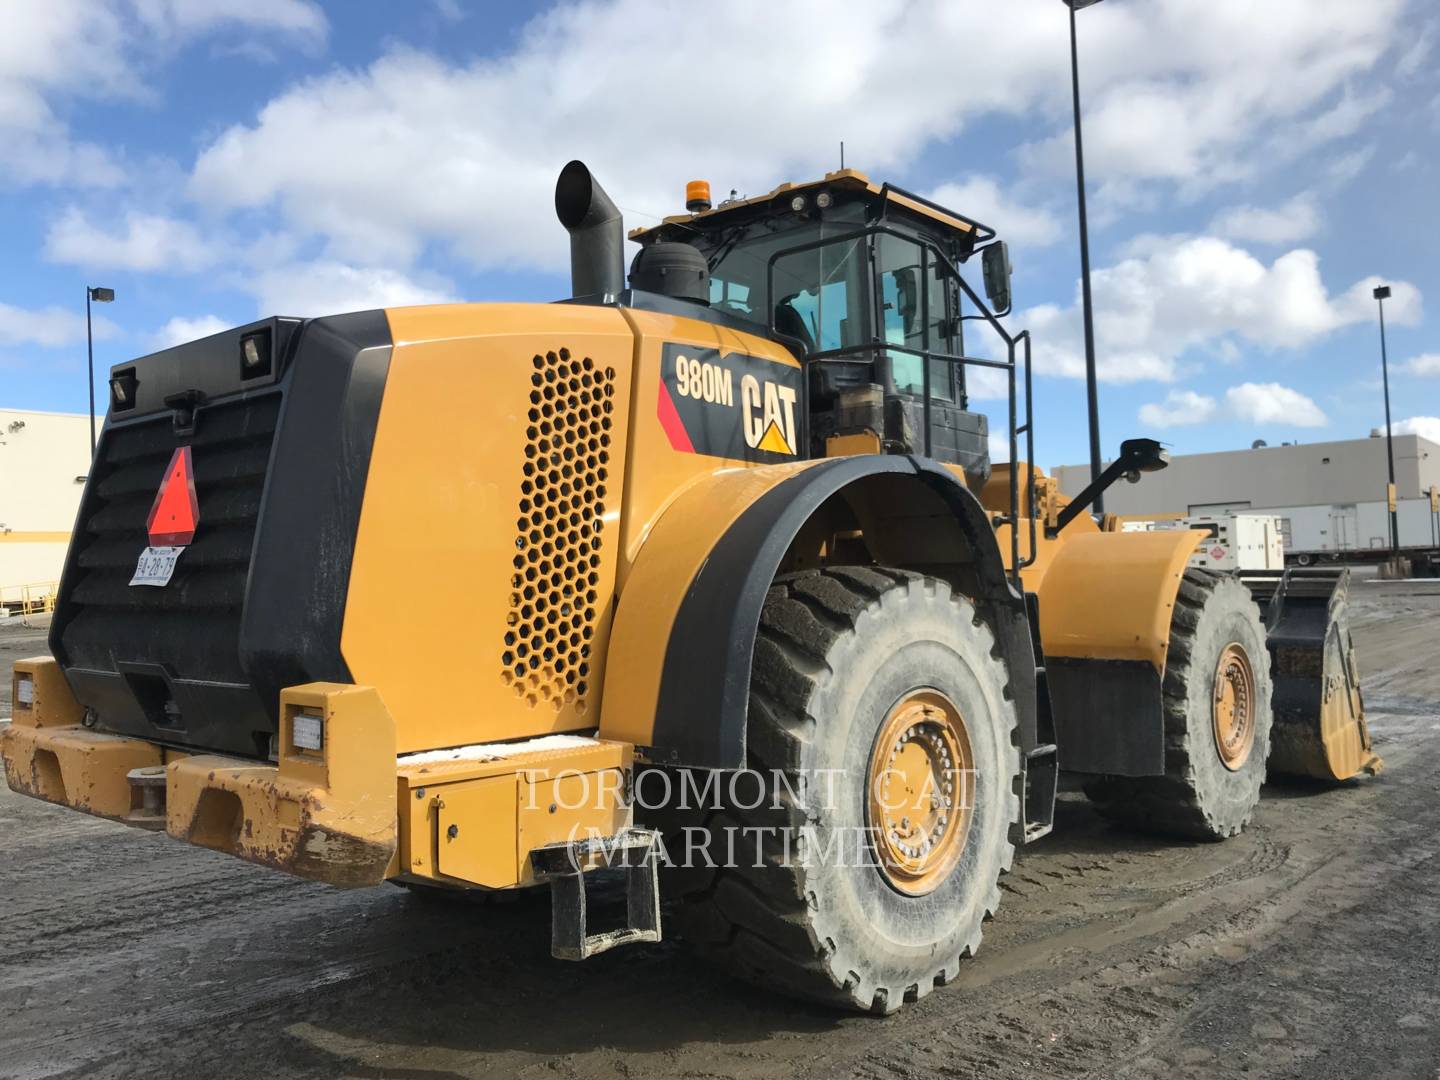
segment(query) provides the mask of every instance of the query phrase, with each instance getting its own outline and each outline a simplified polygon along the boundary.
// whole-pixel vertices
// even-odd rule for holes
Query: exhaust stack
[[[585,164],[573,159],[560,171],[555,190],[555,209],[560,222],[570,234],[573,297],[599,296],[615,298],[625,287],[623,255],[624,234],[621,214]]]

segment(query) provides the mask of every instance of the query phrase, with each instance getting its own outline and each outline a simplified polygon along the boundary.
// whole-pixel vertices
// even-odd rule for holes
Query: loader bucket
[[[1339,781],[1364,773],[1374,775],[1380,771],[1383,761],[1372,751],[1348,621],[1348,568],[1293,568],[1282,571],[1254,571],[1241,574],[1264,614],[1274,687],[1274,721],[1268,765],[1271,772]]]

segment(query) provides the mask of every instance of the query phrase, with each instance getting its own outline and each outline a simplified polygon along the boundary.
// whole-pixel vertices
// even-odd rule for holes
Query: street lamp
[[[1383,301],[1391,296],[1391,289],[1387,284],[1375,287],[1372,294],[1377,301],[1378,308],[1382,357],[1382,378],[1384,390],[1387,458],[1389,487],[1387,493],[1387,503],[1389,508],[1391,549],[1393,557],[1398,557],[1399,549],[1392,422],[1388,384],[1388,366],[1383,309]]]
[[[91,454],[93,462],[96,447],[96,429],[93,361],[93,336],[91,318],[91,302],[113,303],[115,296],[114,289],[104,287],[87,287],[86,309],[87,327],[87,348],[88,360],[87,369],[89,377],[89,403]]]
[[[1069,11],[1073,112],[1082,285],[1082,296],[1091,469],[1091,483],[1098,481],[1102,471],[1098,409],[1098,398],[1091,289],[1082,138],[1076,26],[1076,12],[1099,2],[1101,0],[1063,0]],[[1104,514],[1103,495],[1097,495],[1093,510],[1098,514]]]

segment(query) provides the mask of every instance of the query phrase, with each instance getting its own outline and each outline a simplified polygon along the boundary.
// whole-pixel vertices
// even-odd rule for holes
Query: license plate
[[[129,583],[130,586],[143,586],[162,587],[168,584],[171,579],[179,556],[185,550],[185,546],[166,546],[164,547],[147,547],[140,555],[135,573]]]

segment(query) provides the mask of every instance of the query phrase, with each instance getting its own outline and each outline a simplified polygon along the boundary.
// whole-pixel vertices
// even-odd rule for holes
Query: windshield
[[[691,239],[710,262],[710,301],[713,308],[752,323],[762,332],[773,329],[813,354],[881,342],[944,354],[958,353],[958,293],[954,279],[918,241],[889,234],[869,234],[850,240],[842,239],[866,226],[863,205],[838,206],[822,219],[785,216],[702,233]],[[886,364],[873,376],[882,382],[887,367],[894,392],[919,396],[923,386],[923,360],[913,352],[882,350],[873,358]],[[934,359],[931,369],[931,396],[953,400],[964,385],[951,364]],[[773,274],[772,311],[766,309],[767,274]],[[872,279],[871,244],[875,254]]]
[[[810,218],[765,219],[732,229],[697,235],[691,241],[705,253],[711,265],[710,298],[712,307],[756,324],[762,330],[769,328],[772,313],[764,309],[769,262],[777,252],[854,232],[864,223],[864,206],[854,204],[835,208],[822,220]],[[783,257],[775,263],[774,282],[776,329],[802,339],[810,350],[839,347],[852,319],[849,306],[863,303],[863,251],[852,253],[848,245],[832,245]]]

